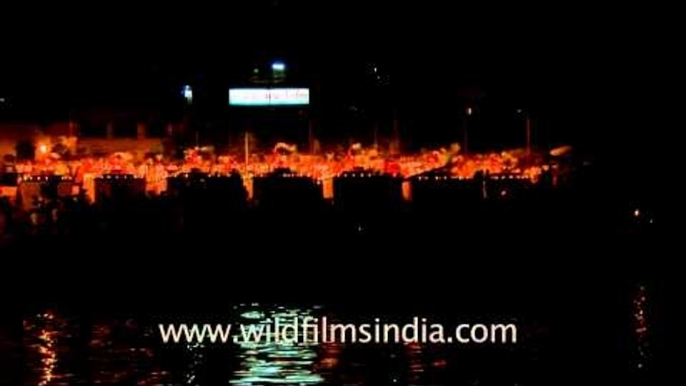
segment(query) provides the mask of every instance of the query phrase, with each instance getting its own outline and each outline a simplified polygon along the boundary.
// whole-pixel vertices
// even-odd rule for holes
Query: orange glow
[[[39,336],[43,344],[38,350],[41,355],[42,371],[42,378],[38,384],[40,386],[44,386],[50,383],[54,377],[54,371],[57,361],[57,355],[55,349],[56,342],[54,336],[55,332],[43,329]]]
[[[94,199],[94,178],[112,174],[123,175],[128,174],[145,180],[147,191],[159,194],[167,189],[167,177],[186,176],[193,172],[211,173],[218,176],[239,173],[242,177],[250,198],[252,198],[252,176],[267,175],[279,167],[290,170],[284,176],[293,177],[305,176],[318,181],[326,198],[333,198],[332,179],[345,173],[354,178],[370,178],[376,175],[383,174],[406,179],[417,175],[419,180],[447,181],[451,179],[473,179],[477,174],[487,175],[494,179],[527,180],[535,183],[547,165],[536,164],[520,150],[498,152],[462,154],[457,145],[428,152],[391,156],[374,149],[366,149],[357,143],[346,152],[332,153],[320,155],[299,154],[295,146],[281,143],[266,153],[253,152],[247,161],[243,156],[230,155],[210,156],[195,148],[187,150],[183,160],[166,160],[159,156],[143,160],[135,160],[133,155],[128,153],[116,153],[106,157],[86,157],[69,161],[47,156],[49,145],[43,142],[38,148],[41,161],[17,164],[17,170],[26,176],[63,175],[70,176],[76,184],[81,185],[89,198]],[[426,176],[421,174],[438,170],[438,175]],[[410,196],[409,191],[403,191],[406,200]]]

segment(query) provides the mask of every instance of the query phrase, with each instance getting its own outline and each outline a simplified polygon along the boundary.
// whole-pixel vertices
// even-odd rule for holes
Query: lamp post
[[[523,115],[525,120],[525,148],[527,160],[530,160],[532,152],[532,126],[530,114],[522,109],[518,109],[516,113]]]
[[[271,76],[271,83],[272,87],[275,83],[282,83],[285,77],[286,66],[284,62],[280,61],[273,61],[271,67],[272,71]]]
[[[471,107],[467,107],[465,111],[466,117],[464,120],[463,135],[463,143],[464,153],[468,153],[468,144],[469,136],[468,138],[469,125],[469,121],[471,117],[473,114],[473,108]]]
[[[526,119],[526,152],[527,158],[531,158],[531,118],[527,115],[525,119]]]

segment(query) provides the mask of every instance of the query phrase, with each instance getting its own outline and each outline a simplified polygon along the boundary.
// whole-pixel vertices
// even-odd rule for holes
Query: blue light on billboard
[[[229,104],[233,106],[284,106],[309,105],[309,89],[305,88],[278,88],[274,89],[262,88],[240,88],[236,89],[229,89]]]

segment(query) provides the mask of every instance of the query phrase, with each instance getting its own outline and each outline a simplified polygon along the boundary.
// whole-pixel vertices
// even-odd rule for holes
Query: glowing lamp
[[[192,89],[190,85],[184,85],[182,89],[182,95],[186,100],[189,103],[191,103],[193,98],[193,93]]]
[[[272,70],[275,71],[281,72],[285,71],[285,64],[282,62],[276,62],[272,63]]]

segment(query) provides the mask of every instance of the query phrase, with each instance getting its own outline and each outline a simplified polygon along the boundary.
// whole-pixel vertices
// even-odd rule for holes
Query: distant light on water
[[[185,376],[185,384],[190,385],[196,384],[196,380],[205,360],[204,347],[200,344],[196,343],[186,344],[186,351],[189,357],[188,367]]]
[[[637,352],[638,356],[636,366],[640,369],[644,368],[645,364],[648,359],[648,336],[649,328],[647,312],[647,301],[648,299],[646,287],[642,285],[640,285],[633,299],[633,319],[634,331],[637,347]]]
[[[54,383],[58,377],[56,371],[58,363],[57,343],[58,331],[54,322],[54,314],[51,312],[46,312],[24,321],[25,346],[31,350],[34,350],[38,354],[39,364],[36,368],[38,378],[36,384],[39,386],[46,386]]]
[[[47,385],[53,380],[54,376],[53,372],[56,365],[57,357],[55,347],[54,331],[42,330],[40,335],[43,345],[39,348],[39,352],[43,358],[42,357],[43,369],[43,379],[39,383],[39,385]]]
[[[263,313],[259,311],[248,311],[241,314],[241,317],[248,319],[262,319],[265,317],[264,313]]]
[[[269,331],[270,338],[259,342],[239,342],[240,351],[238,355],[241,360],[240,368],[234,372],[234,378],[228,382],[235,385],[276,384],[309,385],[322,383],[324,379],[321,375],[315,372],[315,362],[318,358],[318,354],[315,348],[319,345],[310,340],[312,343],[295,344],[275,341],[275,331]],[[246,320],[246,324],[260,324],[268,320],[280,320],[285,324],[297,319],[311,316],[311,310],[293,309],[282,307],[261,307],[254,304],[239,311],[239,315]]]

